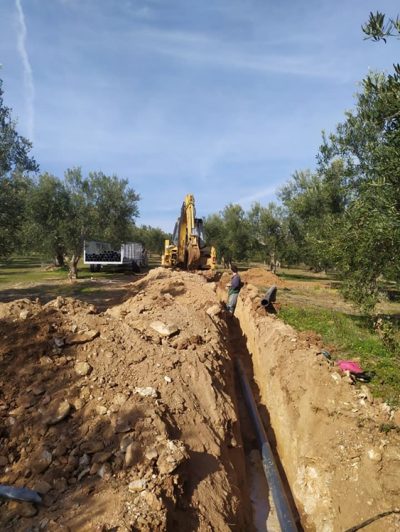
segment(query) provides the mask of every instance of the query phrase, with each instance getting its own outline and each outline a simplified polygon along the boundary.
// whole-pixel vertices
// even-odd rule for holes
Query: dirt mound
[[[217,304],[214,285],[198,275],[155,269],[145,278],[129,287],[132,296],[121,305],[99,315],[93,306],[61,297],[45,305],[27,300],[0,306],[0,334],[3,339],[0,349],[0,483],[34,489],[43,496],[43,504],[37,507],[28,503],[0,501],[0,528],[16,530],[168,530],[250,529],[244,477],[243,454],[235,408],[231,362],[223,341],[223,322],[211,318],[205,310]]]
[[[381,514],[398,508],[399,499],[400,457],[400,415],[385,403],[374,398],[366,384],[352,385],[349,377],[320,353],[323,344],[320,337],[311,331],[299,333],[273,316],[259,312],[259,291],[249,285],[241,291],[235,314],[240,323],[252,356],[252,364],[262,403],[267,406],[270,425],[277,443],[277,448],[305,530],[343,531]],[[400,522],[398,515],[392,514],[368,526],[370,531],[399,530]]]
[[[248,284],[252,284],[258,287],[268,288],[274,285],[280,288],[282,288],[286,286],[285,282],[272,272],[260,267],[254,267],[256,268],[251,268],[243,272],[240,272],[241,279]]]

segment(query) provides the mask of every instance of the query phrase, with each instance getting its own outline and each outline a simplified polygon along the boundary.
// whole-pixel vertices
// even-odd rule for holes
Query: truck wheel
[[[99,272],[101,271],[101,264],[97,264],[96,267],[96,271]]]
[[[95,272],[95,266],[94,264],[90,264],[90,272],[93,272],[91,273]]]
[[[132,266],[131,264],[132,272],[136,273],[140,273],[141,269],[140,271],[140,266],[135,262],[137,261],[132,261]]]

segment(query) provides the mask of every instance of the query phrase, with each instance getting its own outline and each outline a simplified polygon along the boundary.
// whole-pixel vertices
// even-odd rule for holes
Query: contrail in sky
[[[24,72],[24,77],[26,89],[27,129],[27,135],[29,140],[33,141],[34,127],[34,86],[32,69],[30,63],[26,45],[26,41],[27,31],[25,22],[25,18],[21,3],[21,0],[15,0],[16,9],[18,14],[17,45],[18,51],[22,61]]]

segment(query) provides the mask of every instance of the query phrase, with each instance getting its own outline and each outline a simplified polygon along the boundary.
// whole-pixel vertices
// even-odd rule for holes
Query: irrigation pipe
[[[236,367],[247,407],[255,428],[259,445],[261,450],[263,468],[269,486],[271,490],[279,522],[282,532],[297,532],[298,530],[295,521],[274,457],[268,440],[247,378],[242,364],[238,357],[235,357]]]

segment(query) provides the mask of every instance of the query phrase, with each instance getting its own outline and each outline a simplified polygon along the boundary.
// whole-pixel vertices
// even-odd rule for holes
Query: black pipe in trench
[[[263,468],[269,486],[271,490],[280,526],[283,532],[298,532],[294,517],[282,483],[266,433],[263,425],[246,375],[242,364],[238,357],[235,357],[235,363],[247,407],[255,428],[259,445],[261,450]]]

